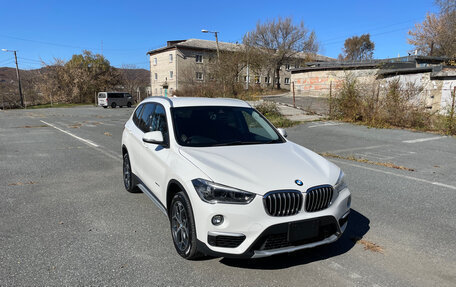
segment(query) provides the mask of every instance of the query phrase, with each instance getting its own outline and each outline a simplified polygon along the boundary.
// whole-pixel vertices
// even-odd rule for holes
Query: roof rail
[[[168,97],[160,96],[152,96],[147,98],[150,98],[163,99],[168,101],[171,107],[173,107],[173,102]]]

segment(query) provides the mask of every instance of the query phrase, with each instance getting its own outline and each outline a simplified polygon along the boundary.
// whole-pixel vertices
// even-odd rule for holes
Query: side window
[[[140,105],[135,111],[134,115],[133,116],[133,121],[136,126],[139,127],[139,118],[142,110],[144,106],[145,105]]]
[[[163,135],[163,139],[164,138],[166,142],[168,138],[168,129],[165,110],[163,106],[157,103],[156,108],[154,114],[152,117],[150,124],[150,131],[161,131]]]
[[[155,104],[151,103],[147,103],[149,104],[145,104],[139,120],[139,124],[138,127],[145,133],[150,131],[149,126],[150,121],[153,115],[154,110],[155,108]]]

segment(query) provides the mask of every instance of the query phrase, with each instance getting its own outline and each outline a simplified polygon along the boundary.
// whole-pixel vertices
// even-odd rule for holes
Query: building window
[[[170,79],[173,79],[173,71],[170,71],[170,73],[169,71]]]
[[[244,82],[248,82],[248,80],[247,76],[244,76]]]
[[[255,76],[254,80],[255,78],[255,83],[258,84],[260,83],[260,77],[259,76]]]
[[[173,61],[173,54],[169,54],[169,62],[172,63]]]
[[[264,80],[265,83],[269,83],[269,77],[265,77]]]
[[[195,58],[197,63],[203,63],[203,56],[201,55],[196,55]]]
[[[290,78],[285,78],[284,81],[285,84],[290,84]]]
[[[157,60],[156,56],[153,60],[153,64],[154,66],[157,65]]]
[[[199,80],[203,80],[203,73],[201,72],[196,72],[196,79]]]
[[[285,64],[285,69],[288,70],[290,69],[290,64]]]
[[[158,80],[158,74],[156,72],[154,75],[154,79],[157,80]]]

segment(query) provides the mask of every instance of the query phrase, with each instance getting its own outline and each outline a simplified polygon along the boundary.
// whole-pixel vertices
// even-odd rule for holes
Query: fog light
[[[350,195],[347,200],[347,208],[350,208],[351,204],[351,195]]]
[[[211,221],[213,225],[217,225],[215,226],[222,224],[224,220],[224,219],[223,215],[217,215],[213,216]]]

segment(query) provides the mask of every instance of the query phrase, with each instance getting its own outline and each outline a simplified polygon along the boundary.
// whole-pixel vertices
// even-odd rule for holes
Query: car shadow
[[[370,228],[369,224],[370,220],[360,213],[352,209],[349,218],[348,225],[343,235],[334,243],[292,253],[279,255],[264,258],[244,260],[246,259],[240,259],[222,258],[219,262],[227,266],[250,269],[259,269],[272,270],[288,268],[293,266],[306,264],[317,261],[323,260],[343,254],[352,249],[356,242],[364,236],[368,232]]]

